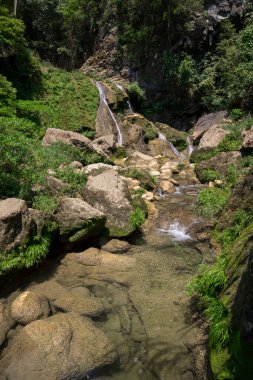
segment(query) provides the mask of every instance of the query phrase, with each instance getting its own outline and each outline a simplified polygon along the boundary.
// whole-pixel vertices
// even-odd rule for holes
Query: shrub
[[[197,207],[197,212],[201,215],[208,218],[213,218],[219,214],[222,210],[226,204],[229,196],[231,192],[227,189],[211,188],[206,188],[208,189],[203,189],[199,194],[196,207]]]
[[[139,108],[143,103],[146,99],[145,91],[142,89],[140,87],[137,82],[133,82],[126,86],[126,91],[129,96],[130,100],[134,107],[135,107]]]
[[[42,194],[37,195],[33,198],[32,207],[36,209],[40,210],[49,214],[52,214],[55,210],[57,206],[57,202],[55,198],[54,197],[50,195],[45,193],[40,193]]]
[[[136,207],[134,211],[131,214],[131,218],[130,223],[131,221],[131,226],[135,229],[139,227],[144,223],[146,218],[145,211],[139,207]]]
[[[244,111],[238,108],[234,108],[236,109],[232,109],[230,113],[230,117],[234,120],[237,121],[243,118],[245,114]]]
[[[204,170],[199,170],[197,171],[198,175],[198,180],[199,178],[200,182],[206,182],[213,181],[221,177],[218,171],[214,169],[202,169]]]
[[[15,115],[16,97],[16,90],[15,90],[10,82],[4,76],[0,74],[0,116],[10,116]]]

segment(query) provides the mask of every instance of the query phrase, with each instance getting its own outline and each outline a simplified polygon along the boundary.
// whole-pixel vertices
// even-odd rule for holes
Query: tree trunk
[[[17,15],[17,0],[14,0],[14,12],[13,13],[15,18]]]

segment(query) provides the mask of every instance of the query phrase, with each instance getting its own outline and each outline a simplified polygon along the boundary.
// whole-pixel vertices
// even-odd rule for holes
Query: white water
[[[118,133],[118,145],[122,146],[123,144],[123,140],[121,131],[117,121],[113,113],[110,108],[106,99],[104,89],[101,82],[97,81],[95,81],[95,83],[99,91],[100,101],[104,104],[108,111],[110,115],[116,126]]]
[[[175,191],[176,189],[175,194],[176,195],[182,195],[183,194],[181,190],[180,186],[175,186]]]
[[[168,144],[175,155],[180,158],[183,159],[185,158],[185,156],[177,150],[173,144],[167,140],[166,136],[160,132],[158,132],[159,139],[165,141],[167,141]]]
[[[187,231],[186,227],[182,226],[178,221],[176,222],[175,222],[168,227],[168,229],[158,229],[158,232],[164,234],[170,235],[174,241],[183,241],[192,240],[191,236],[188,233],[187,235]]]
[[[187,137],[188,151],[188,157],[190,157],[194,150],[194,147],[192,142],[190,136]]]
[[[128,108],[130,112],[130,113],[134,113],[134,111],[132,106],[129,100],[127,102]],[[122,85],[115,83],[118,88],[123,92],[125,92],[125,91]]]

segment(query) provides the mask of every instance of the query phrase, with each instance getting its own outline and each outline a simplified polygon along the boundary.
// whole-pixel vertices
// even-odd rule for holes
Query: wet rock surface
[[[44,295],[40,295],[29,291],[27,291],[20,294],[12,303],[10,310],[10,314],[13,319],[17,322],[24,325],[29,324],[29,323],[38,319],[43,319],[49,316],[50,310],[49,304],[47,299]]]
[[[36,321],[31,323],[18,332],[6,350],[4,357],[1,361],[1,368],[0,373],[4,371],[4,376],[10,380],[31,380],[37,378],[42,380],[65,379],[79,379],[83,378],[93,370],[104,365],[113,363],[117,356],[114,346],[101,330],[95,327],[88,319],[70,313],[68,314],[58,314],[43,321]]]

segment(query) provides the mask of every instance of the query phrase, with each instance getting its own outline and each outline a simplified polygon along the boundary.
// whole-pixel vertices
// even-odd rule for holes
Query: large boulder
[[[243,139],[243,143],[242,148],[245,149],[253,149],[253,125],[250,130],[247,130],[243,131],[242,135]]]
[[[152,157],[137,151],[127,157],[124,161],[124,166],[126,167],[145,170],[149,171],[152,170],[157,170],[159,169],[159,165],[157,161]]]
[[[192,141],[196,142],[200,140],[200,139],[207,130],[211,127],[215,125],[220,124],[227,115],[227,111],[219,111],[217,112],[208,114],[201,117],[197,122],[195,126],[192,131],[191,137]]]
[[[199,143],[198,149],[209,149],[216,148],[230,132],[226,130],[219,125],[212,125],[204,134]]]
[[[79,133],[55,128],[48,128],[44,137],[42,141],[42,145],[45,146],[49,146],[55,143],[61,143],[74,146],[75,147],[81,150],[91,152],[95,152],[104,157],[108,157],[107,156],[97,144],[93,145],[92,141],[83,135]]]
[[[13,319],[12,319],[6,306],[4,303],[0,302],[0,348],[4,342],[8,332],[14,325],[15,323]]]
[[[40,295],[29,291],[27,291],[20,294],[12,303],[10,311],[11,317],[17,322],[24,325],[29,324],[29,323],[38,319],[42,319],[48,317],[50,310],[49,304],[47,299],[44,295]]]
[[[82,192],[84,199],[97,209],[106,215],[107,219],[106,227],[108,228],[111,236],[125,236],[132,232],[134,229],[131,224],[131,214],[133,211],[133,207],[131,204],[131,197],[126,183],[115,170],[107,170],[95,176],[89,176],[87,183]]]
[[[54,218],[59,225],[60,233],[64,240],[68,243],[78,243],[83,241],[90,237],[98,236],[103,229],[105,225],[106,219],[104,213],[93,207],[89,204],[83,200],[78,198],[71,198],[65,197],[61,199],[61,200],[54,214]]]
[[[0,364],[0,377],[12,380],[32,380],[36,379],[43,380],[61,380],[84,379],[89,373],[98,368],[112,363],[117,359],[117,354],[113,345],[103,332],[94,326],[90,320],[71,313],[65,314],[58,314],[47,319],[33,322],[25,327],[15,335],[11,343],[6,350]]]
[[[9,251],[14,248],[22,242],[29,235],[30,231],[29,212],[25,201],[20,199],[14,198],[9,198],[0,201],[0,251]]]

